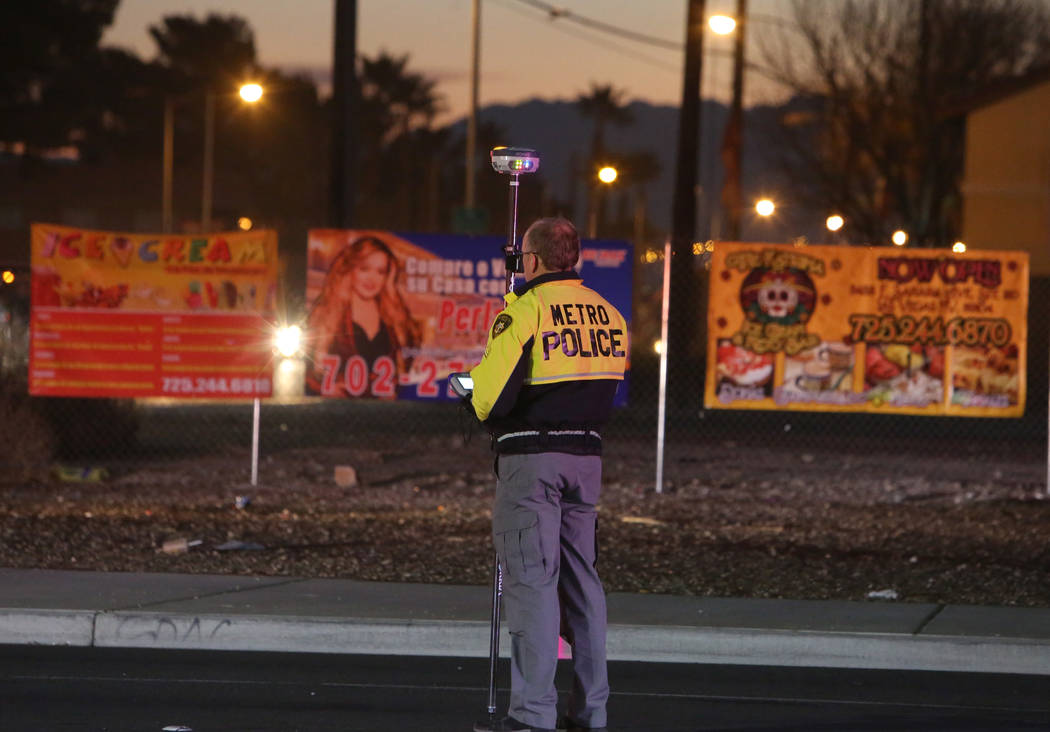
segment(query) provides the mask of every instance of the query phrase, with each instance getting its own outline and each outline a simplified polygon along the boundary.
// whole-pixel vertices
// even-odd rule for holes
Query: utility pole
[[[920,194],[915,221],[909,222],[915,233],[915,243],[921,247],[929,247],[934,245],[934,230],[939,229],[936,223],[935,210],[939,208],[938,202],[933,201],[930,159],[937,147],[930,92],[930,67],[931,25],[929,0],[920,0],[919,34],[918,81],[916,87],[918,94],[915,107],[918,118],[923,153],[926,158],[921,181],[919,187]]]
[[[672,216],[670,295],[669,310],[670,316],[667,348],[670,390],[676,404],[692,404],[699,397],[701,384],[697,381],[695,366],[690,361],[695,350],[693,341],[698,331],[697,322],[701,315],[699,299],[697,295],[698,283],[694,266],[693,244],[696,234],[696,204],[695,189],[698,176],[701,112],[700,86],[704,29],[705,0],[688,0],[683,84],[678,135],[678,146]]]
[[[332,145],[330,183],[330,216],[332,227],[351,228],[354,220],[356,155],[355,112],[357,107],[358,89],[356,70],[356,34],[357,0],[335,0],[333,76],[333,92]]]
[[[466,154],[465,199],[464,205],[468,209],[473,209],[475,205],[476,163],[477,127],[477,120],[479,89],[480,48],[480,0],[472,0],[472,28],[470,108],[467,127]]]
[[[743,140],[743,114],[742,107],[745,47],[747,24],[747,12],[748,0],[737,0],[736,27],[733,58],[732,99],[724,135],[721,153],[724,175],[721,204],[726,225],[726,240],[735,241],[740,240],[742,203],[741,180],[742,175],[741,164]]]

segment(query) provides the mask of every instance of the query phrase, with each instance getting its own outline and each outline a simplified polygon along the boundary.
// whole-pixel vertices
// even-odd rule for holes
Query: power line
[[[634,41],[666,49],[681,52],[685,49],[683,44],[649,35],[636,32],[598,20],[577,14],[567,9],[554,6],[540,0],[516,0],[522,3],[541,10],[548,14],[551,20],[564,19],[590,28],[619,36]]]
[[[548,25],[547,26],[578,39],[584,40],[601,47],[625,55],[670,72],[679,73],[681,69],[658,59],[637,52],[620,45],[595,36],[591,33],[574,31],[561,25]],[[536,22],[542,22],[538,17],[512,4],[510,0],[496,0],[497,3],[502,5],[508,9]],[[527,2],[527,0],[516,0],[520,2]],[[677,50],[682,51],[681,46]]]

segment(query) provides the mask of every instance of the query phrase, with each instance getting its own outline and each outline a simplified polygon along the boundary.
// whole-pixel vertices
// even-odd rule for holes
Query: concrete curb
[[[489,623],[460,620],[380,620],[376,619],[258,615],[188,614],[153,612],[113,612],[18,609],[0,611],[0,643],[164,649],[488,657]],[[609,625],[607,654],[612,661],[626,661],[945,671],[1050,675],[1050,640],[798,630]],[[509,647],[504,630],[500,655],[507,658]]]
[[[212,650],[438,656],[488,656],[489,624],[475,621],[432,621],[266,616],[179,615],[167,613],[118,613],[99,613],[96,622],[95,645],[101,647],[119,647]]]
[[[608,637],[608,653],[610,660],[808,667],[950,671],[1050,675],[1050,642],[995,638],[810,631],[610,626]]]
[[[84,646],[92,646],[94,637],[94,624],[97,613],[91,611],[28,609],[0,609],[0,644],[17,644]]]

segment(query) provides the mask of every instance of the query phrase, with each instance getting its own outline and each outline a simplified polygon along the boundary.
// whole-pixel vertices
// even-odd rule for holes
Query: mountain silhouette
[[[594,121],[582,115],[575,101],[533,99],[513,105],[489,105],[479,110],[479,120],[494,122],[509,133],[505,145],[534,148],[541,155],[541,173],[553,197],[571,205],[579,225],[586,209],[584,183],[581,178],[574,186],[570,174],[575,164],[578,171],[589,157]],[[623,126],[607,124],[605,130],[606,148],[615,155],[650,150],[660,163],[660,176],[646,186],[649,223],[658,228],[670,232],[679,120],[679,107],[635,101],[626,106],[635,121]],[[781,106],[755,106],[745,110],[742,161],[742,186],[746,206],[756,198],[766,195],[784,201],[794,182],[785,186],[784,175],[775,159],[772,131],[783,113],[794,103]],[[702,239],[718,232],[720,225],[719,202],[723,175],[719,151],[728,114],[727,105],[705,99],[701,112],[701,141],[698,174],[697,209],[697,233]],[[789,233],[779,237],[819,234],[819,227],[806,224],[815,219],[796,207],[792,212]],[[742,239],[768,239],[761,224],[744,215]],[[453,133],[464,134],[465,119],[452,124]],[[630,187],[630,182],[624,177],[615,186]]]

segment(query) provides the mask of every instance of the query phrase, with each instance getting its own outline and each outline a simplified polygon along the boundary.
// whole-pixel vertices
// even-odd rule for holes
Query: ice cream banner
[[[320,229],[309,231],[306,302],[310,303],[306,329],[306,393],[343,398],[361,397],[436,400],[456,398],[447,388],[448,373],[470,369],[481,360],[491,324],[504,305],[505,275],[502,238],[449,235],[399,234],[385,231]],[[629,318],[631,301],[631,245],[621,241],[585,241],[581,243],[580,273],[587,285],[597,290]]]
[[[856,411],[905,414],[1016,417],[1024,412],[1029,265],[1027,253],[995,251],[947,252],[943,250],[719,243],[712,253],[708,315],[708,360],[704,401],[708,408]]]
[[[31,308],[30,393],[44,396],[178,397],[253,398],[272,394],[272,339],[278,268],[276,232],[266,230],[199,235],[137,234],[87,230],[48,224],[31,225],[32,298]]]

